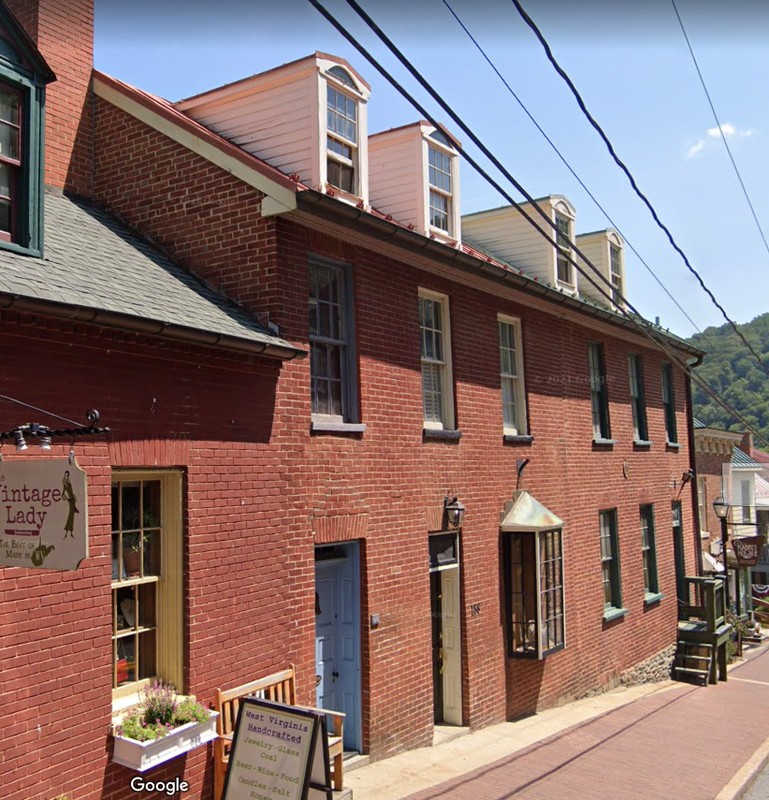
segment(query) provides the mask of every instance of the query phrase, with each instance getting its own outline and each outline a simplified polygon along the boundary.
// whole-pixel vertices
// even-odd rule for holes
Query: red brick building
[[[111,433],[75,441],[76,461],[87,475],[89,556],[73,571],[0,567],[2,702],[11,724],[2,735],[4,798],[129,798],[131,771],[111,762],[113,715],[135,700],[141,683],[157,675],[208,702],[215,691],[296,664],[301,700],[346,710],[346,746],[377,758],[431,743],[435,722],[477,727],[526,714],[612,684],[666,671],[675,642],[677,576],[696,573],[699,544],[691,483],[681,492],[681,476],[693,466],[688,380],[675,358],[691,362],[701,354],[668,333],[656,332],[669,351],[660,353],[621,312],[625,272],[617,233],[585,234],[585,253],[608,278],[611,296],[602,305],[573,268],[574,208],[558,195],[537,202],[561,232],[556,246],[527,245],[527,232],[499,209],[459,220],[457,141],[426,121],[367,138],[368,84],[347,62],[322,53],[174,105],[92,70],[91,2],[10,2],[19,22],[4,13],[0,79],[4,126],[23,141],[22,158],[0,158],[13,179],[0,254],[4,395],[75,420],[95,406]],[[194,797],[212,797],[211,749],[203,746],[151,772],[152,778],[185,777]],[[48,451],[4,452],[5,460],[67,458],[71,442],[60,437]],[[137,577],[125,573],[122,552],[132,536],[145,561]],[[2,429],[11,432],[29,412],[4,402]],[[46,92],[45,128],[33,129],[34,107]],[[466,508],[459,526],[453,518],[453,498]],[[30,156],[45,153],[45,181]]]

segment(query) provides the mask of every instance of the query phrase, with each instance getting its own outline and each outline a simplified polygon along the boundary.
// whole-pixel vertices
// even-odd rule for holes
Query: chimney
[[[46,93],[45,158],[45,184],[86,195],[91,195],[92,177],[92,151],[93,133],[90,109],[90,83],[93,63],[94,0],[5,0],[8,7],[28,33],[56,75],[58,80],[48,85]]]
[[[753,438],[752,433],[747,432],[742,435],[742,438],[738,446],[743,452],[752,457],[753,455]]]

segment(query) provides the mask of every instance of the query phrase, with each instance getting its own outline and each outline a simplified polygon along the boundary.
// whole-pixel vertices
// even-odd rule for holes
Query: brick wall
[[[143,466],[177,466],[186,472],[185,625],[187,689],[208,700],[217,685],[229,686],[296,662],[302,702],[314,700],[313,542],[355,539],[362,542],[361,617],[380,614],[380,628],[362,627],[364,748],[375,758],[430,742],[433,723],[427,523],[450,488],[469,509],[460,542],[465,723],[476,727],[546,707],[612,682],[627,668],[656,654],[675,640],[676,609],[670,503],[680,495],[674,483],[689,466],[683,376],[675,376],[680,450],[666,448],[660,379],[661,355],[530,308],[525,299],[502,299],[417,270],[411,265],[279,219],[261,220],[259,193],[107,104],[97,100],[94,191],[96,198],[188,267],[249,308],[268,311],[290,340],[307,344],[307,256],[312,253],[349,261],[354,270],[361,411],[368,430],[361,436],[309,435],[309,360],[283,365],[120,334],[9,316],[3,329],[9,394],[27,396],[29,364],[35,364],[34,402],[75,418],[96,405],[113,431],[109,439],[78,446],[79,460],[89,473],[92,551],[87,564],[76,573],[29,575],[0,569],[0,631],[12,633],[2,699],[16,726],[4,789],[11,800],[46,800],[62,790],[81,800],[128,798],[128,772],[109,764],[109,481],[112,468]],[[521,486],[564,519],[567,647],[540,663],[506,659],[500,586],[498,513],[515,488],[516,458],[531,458]],[[450,295],[457,419],[463,435],[459,443],[423,441],[417,303],[419,286]],[[496,317],[501,312],[522,317],[532,445],[509,446],[502,443]],[[604,624],[597,511],[617,507],[625,618]],[[605,342],[614,449],[593,450],[586,348],[590,340]],[[633,449],[626,354],[643,350],[651,450]],[[638,507],[654,502],[661,603],[644,607]],[[88,140],[59,120],[70,146],[52,139],[51,182],[81,181],[75,144]],[[193,785],[192,797],[210,797],[210,757],[201,750],[168,766],[160,775],[183,774]],[[691,494],[683,492],[688,574],[695,572]],[[73,120],[83,107],[71,98]],[[56,17],[39,17],[38,30]]]
[[[303,686],[312,686],[312,649],[305,644],[312,617],[313,561],[310,533],[298,531],[289,488],[298,451],[291,434],[275,414],[279,364],[259,358],[160,342],[151,338],[45,321],[4,312],[1,339],[6,367],[5,392],[78,421],[87,408],[97,407],[112,434],[76,443],[75,451],[88,479],[89,556],[76,572],[0,568],[0,652],[4,668],[0,696],[7,724],[2,735],[3,800],[49,800],[63,792],[74,800],[120,800],[133,796],[128,787],[132,771],[109,764],[111,711],[110,486],[113,469],[170,467],[185,474],[184,609],[185,689],[209,703],[217,686],[231,686],[296,661]],[[209,745],[152,773],[153,778],[182,777],[192,783],[190,797],[209,798],[212,778]],[[0,408],[4,431],[25,420],[31,413],[4,402]],[[56,444],[51,457],[66,458],[68,445]],[[5,460],[24,458],[6,446]],[[31,444],[28,457],[41,458],[37,446]],[[29,386],[30,365],[34,365],[34,387]],[[35,422],[56,422],[35,414]]]
[[[93,59],[93,31],[94,17],[93,0],[8,0],[7,4],[33,40],[58,79],[49,85],[46,92],[46,128],[45,183],[86,195],[90,193],[92,181],[92,159],[93,135],[89,91]]]
[[[456,491],[468,509],[462,536],[462,612],[466,672],[465,719],[474,727],[527,713],[615,681],[623,670],[665,649],[674,639],[677,616],[670,502],[683,501],[687,548],[687,574],[697,573],[690,486],[681,492],[680,477],[689,467],[683,377],[676,374],[677,419],[681,449],[666,448],[661,386],[662,355],[596,333],[527,308],[526,301],[505,301],[426,274],[373,252],[282,222],[278,229],[285,300],[303,308],[308,253],[353,263],[357,346],[360,362],[361,417],[368,427],[362,438],[313,435],[307,449],[309,507],[318,515],[369,513],[366,536],[367,612],[380,613],[380,628],[364,632],[364,650],[369,659],[370,698],[367,746],[375,758],[429,742],[433,725],[426,519],[448,489]],[[501,620],[498,513],[515,488],[515,464],[518,457],[530,457],[522,485],[565,520],[564,545],[566,579],[567,648],[542,662],[506,661]],[[457,419],[463,435],[459,443],[423,441],[417,303],[419,286],[450,295]],[[502,444],[496,319],[499,312],[522,317],[529,415],[534,441],[529,447]],[[604,625],[598,533],[598,509],[618,507],[625,619]],[[586,348],[588,340],[605,341],[613,436],[619,441],[612,451],[593,450]],[[661,603],[645,607],[643,599],[639,504],[654,503]],[[643,350],[651,448],[633,448],[627,354]],[[302,327],[284,331],[297,341],[307,334]],[[309,362],[294,365],[309,380]],[[470,615],[470,605],[480,607],[480,614]],[[404,714],[403,696],[410,698]]]

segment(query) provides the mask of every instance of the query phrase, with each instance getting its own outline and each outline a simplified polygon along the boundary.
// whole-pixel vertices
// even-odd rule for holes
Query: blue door
[[[316,706],[321,707],[345,712],[344,745],[346,750],[361,751],[360,611],[359,594],[359,551],[357,542],[316,548],[316,596],[315,600],[316,622]]]

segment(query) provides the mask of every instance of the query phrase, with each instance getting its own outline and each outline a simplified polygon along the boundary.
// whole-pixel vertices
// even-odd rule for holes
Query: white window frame
[[[360,193],[360,161],[359,156],[360,128],[361,124],[359,99],[349,91],[345,91],[341,82],[329,80],[327,75],[326,86],[326,115],[325,119],[326,139],[326,183],[337,191],[356,195]],[[354,103],[355,113],[355,139],[350,139],[345,135],[336,131],[332,131],[328,124],[328,118],[331,108],[329,101],[331,91]],[[348,190],[331,183],[328,168],[329,160],[352,169],[352,187]],[[348,158],[330,148],[329,144],[331,140],[337,142],[343,147],[350,148],[352,157]],[[351,119],[345,115],[341,115],[345,119]],[[340,113],[334,109],[335,115]]]
[[[574,265],[568,259],[572,257],[573,234],[573,220],[568,216],[557,210],[556,209],[554,223],[558,231],[554,232],[556,244],[555,251],[555,276],[557,284],[562,284],[572,288],[576,285]],[[569,279],[562,279],[559,274],[559,262],[564,259],[568,269]],[[568,231],[563,231],[561,227],[561,223],[565,223]]]
[[[112,689],[113,711],[118,711],[138,702],[142,688],[158,677],[172,684],[180,694],[183,687],[184,622],[183,591],[183,523],[182,494],[183,477],[181,472],[176,470],[114,470],[112,476],[112,485],[142,481],[161,481],[160,557],[161,570],[159,576],[148,578],[119,578],[122,559],[117,561],[117,576],[113,562],[112,589],[124,588],[149,582],[155,583],[157,603],[155,619],[156,637],[156,675],[143,677]],[[113,664],[113,681],[116,676],[117,665]],[[117,613],[113,602],[113,616]]]
[[[609,265],[610,271],[611,293],[612,299],[616,306],[622,305],[624,293],[623,278],[623,266],[622,262],[623,256],[622,248],[613,242],[609,242]]]
[[[509,656],[542,659],[566,646],[565,613],[565,591],[562,528],[533,532],[518,532],[505,534],[503,555],[505,576],[507,616],[506,622]]]
[[[326,304],[333,307],[338,317],[339,337],[331,335],[325,336],[315,333],[310,328],[308,335],[310,346],[311,411],[313,423],[357,423],[359,419],[359,408],[357,386],[357,359],[354,336],[355,325],[353,299],[352,268],[350,264],[328,260],[314,255],[309,259],[308,270],[308,305],[310,310],[321,302],[312,296],[312,279],[313,271],[323,269],[336,273],[337,277],[337,302]],[[315,379],[329,380],[328,376],[315,376],[312,367],[316,348],[323,348],[329,346],[337,350],[339,359],[339,372],[341,415],[315,412],[316,392],[315,394]]]
[[[453,390],[453,379],[449,306],[449,299],[447,295],[421,288],[418,290],[419,309],[420,350],[422,369],[422,387],[423,427],[427,430],[456,430]],[[439,419],[427,419],[425,415],[425,399],[424,376],[426,367],[437,367],[439,390]],[[423,299],[437,304],[441,311],[441,329],[428,328],[423,324],[422,305]],[[425,355],[425,334],[428,330],[440,335],[442,359]]]
[[[504,435],[527,435],[528,431],[522,338],[522,328],[520,319],[502,314],[497,314],[500,357],[500,371],[503,431]],[[515,372],[510,372],[505,366],[504,352],[509,349],[503,341],[503,326],[507,326],[512,330],[513,342],[512,352],[515,363]],[[508,412],[511,404],[505,401],[505,385],[509,386],[508,393],[513,399],[511,416]],[[516,419],[509,419],[513,415]]]
[[[454,160],[452,154],[428,140],[427,148],[428,216],[428,227],[446,235],[453,236],[453,210]],[[445,203],[446,228],[433,224],[433,200],[434,196]],[[436,170],[439,174],[448,176],[449,186],[448,190],[429,179],[432,170]],[[431,163],[431,157],[432,153],[448,161],[448,172]],[[444,213],[443,209],[439,210]]]

